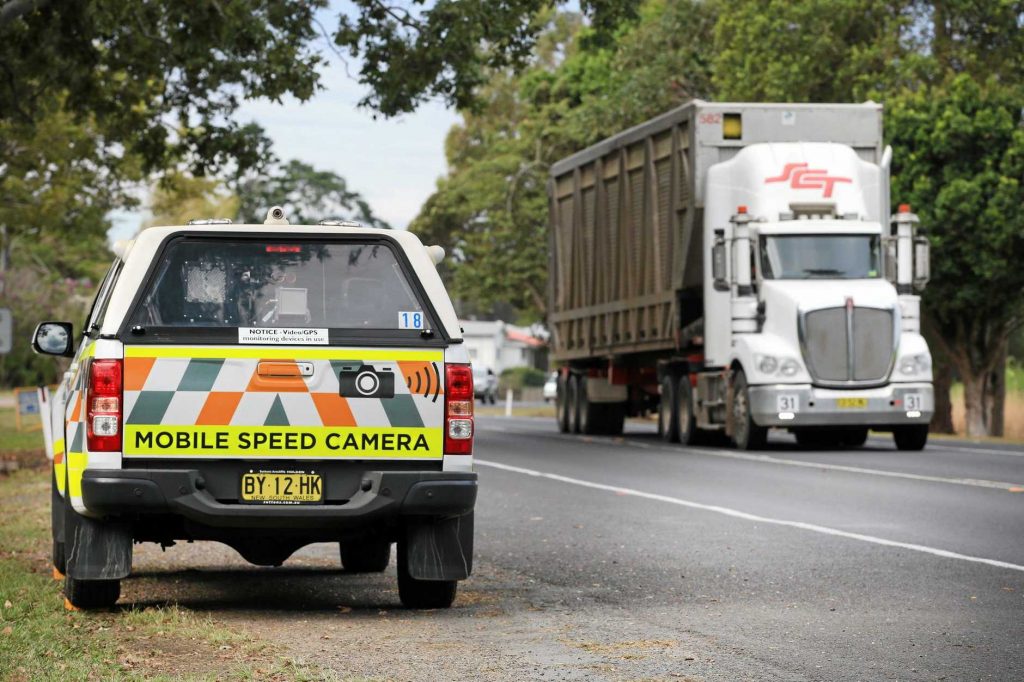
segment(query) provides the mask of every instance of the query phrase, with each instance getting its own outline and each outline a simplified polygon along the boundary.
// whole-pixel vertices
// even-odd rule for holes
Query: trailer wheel
[[[896,446],[899,450],[910,451],[920,451],[926,446],[928,437],[928,424],[897,426],[893,428],[893,435]]]
[[[757,425],[752,418],[748,387],[744,372],[737,369],[733,383],[733,439],[738,449],[745,450],[755,450],[763,448],[766,443],[768,428]]]
[[[695,445],[701,442],[703,433],[696,427],[696,416],[693,401],[693,393],[688,373],[679,378],[676,398],[677,408],[677,425],[680,443],[684,445]]]
[[[568,433],[580,433],[579,388],[578,376],[570,374],[567,380],[567,389]]]
[[[571,374],[568,378],[560,375],[558,379],[556,394],[556,419],[560,433],[566,433],[570,432],[570,403],[568,395],[568,384],[571,379]]]
[[[677,397],[676,382],[667,374],[661,381],[661,397],[659,405],[658,434],[665,442],[678,442],[679,438]]]

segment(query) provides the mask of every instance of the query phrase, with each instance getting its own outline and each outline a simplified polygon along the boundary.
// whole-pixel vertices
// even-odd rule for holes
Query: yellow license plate
[[[865,409],[868,405],[868,400],[865,398],[837,398],[836,400],[838,408],[849,409]]]
[[[290,504],[317,503],[323,500],[323,482],[320,474],[288,472],[251,472],[243,474],[241,482],[241,498],[244,503],[267,503]]]

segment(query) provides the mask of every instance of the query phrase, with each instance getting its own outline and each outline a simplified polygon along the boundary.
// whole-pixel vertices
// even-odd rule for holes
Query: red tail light
[[[87,447],[89,451],[96,452],[120,451],[122,444],[122,403],[123,399],[122,360],[94,359],[89,363],[88,372],[89,381],[86,394],[87,406],[86,412],[87,422]]]
[[[473,375],[469,364],[445,364],[445,423],[444,454],[472,455],[474,428],[473,412],[474,400]]]

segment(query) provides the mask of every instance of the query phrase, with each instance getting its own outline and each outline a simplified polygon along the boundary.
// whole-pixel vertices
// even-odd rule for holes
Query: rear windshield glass
[[[422,330],[430,327],[420,302],[390,246],[380,243],[271,242],[189,239],[172,242],[165,251],[162,262],[148,284],[130,323],[145,328],[315,328],[339,330]]]

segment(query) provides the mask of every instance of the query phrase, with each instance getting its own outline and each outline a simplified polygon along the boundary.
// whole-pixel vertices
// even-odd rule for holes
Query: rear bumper
[[[211,495],[200,472],[196,470],[170,469],[123,469],[119,470],[85,470],[82,481],[82,496],[85,507],[93,514],[107,516],[150,514],[170,514],[180,516],[207,527],[262,529],[347,529],[376,524],[398,516],[421,516],[446,517],[463,515],[473,510],[477,493],[477,474],[469,472],[401,471],[366,472],[359,488],[348,500],[338,504],[294,505],[257,505],[221,502]]]
[[[934,412],[933,386],[928,383],[898,383],[871,389],[849,390],[819,388],[808,384],[753,386],[749,388],[751,411],[754,422],[762,426],[792,427],[809,426],[889,426],[911,424],[929,424]],[[797,409],[782,411],[780,400],[783,396],[796,397]],[[920,409],[907,411],[906,396],[916,393],[920,402]],[[840,407],[840,399],[852,399],[865,401],[863,407]]]

